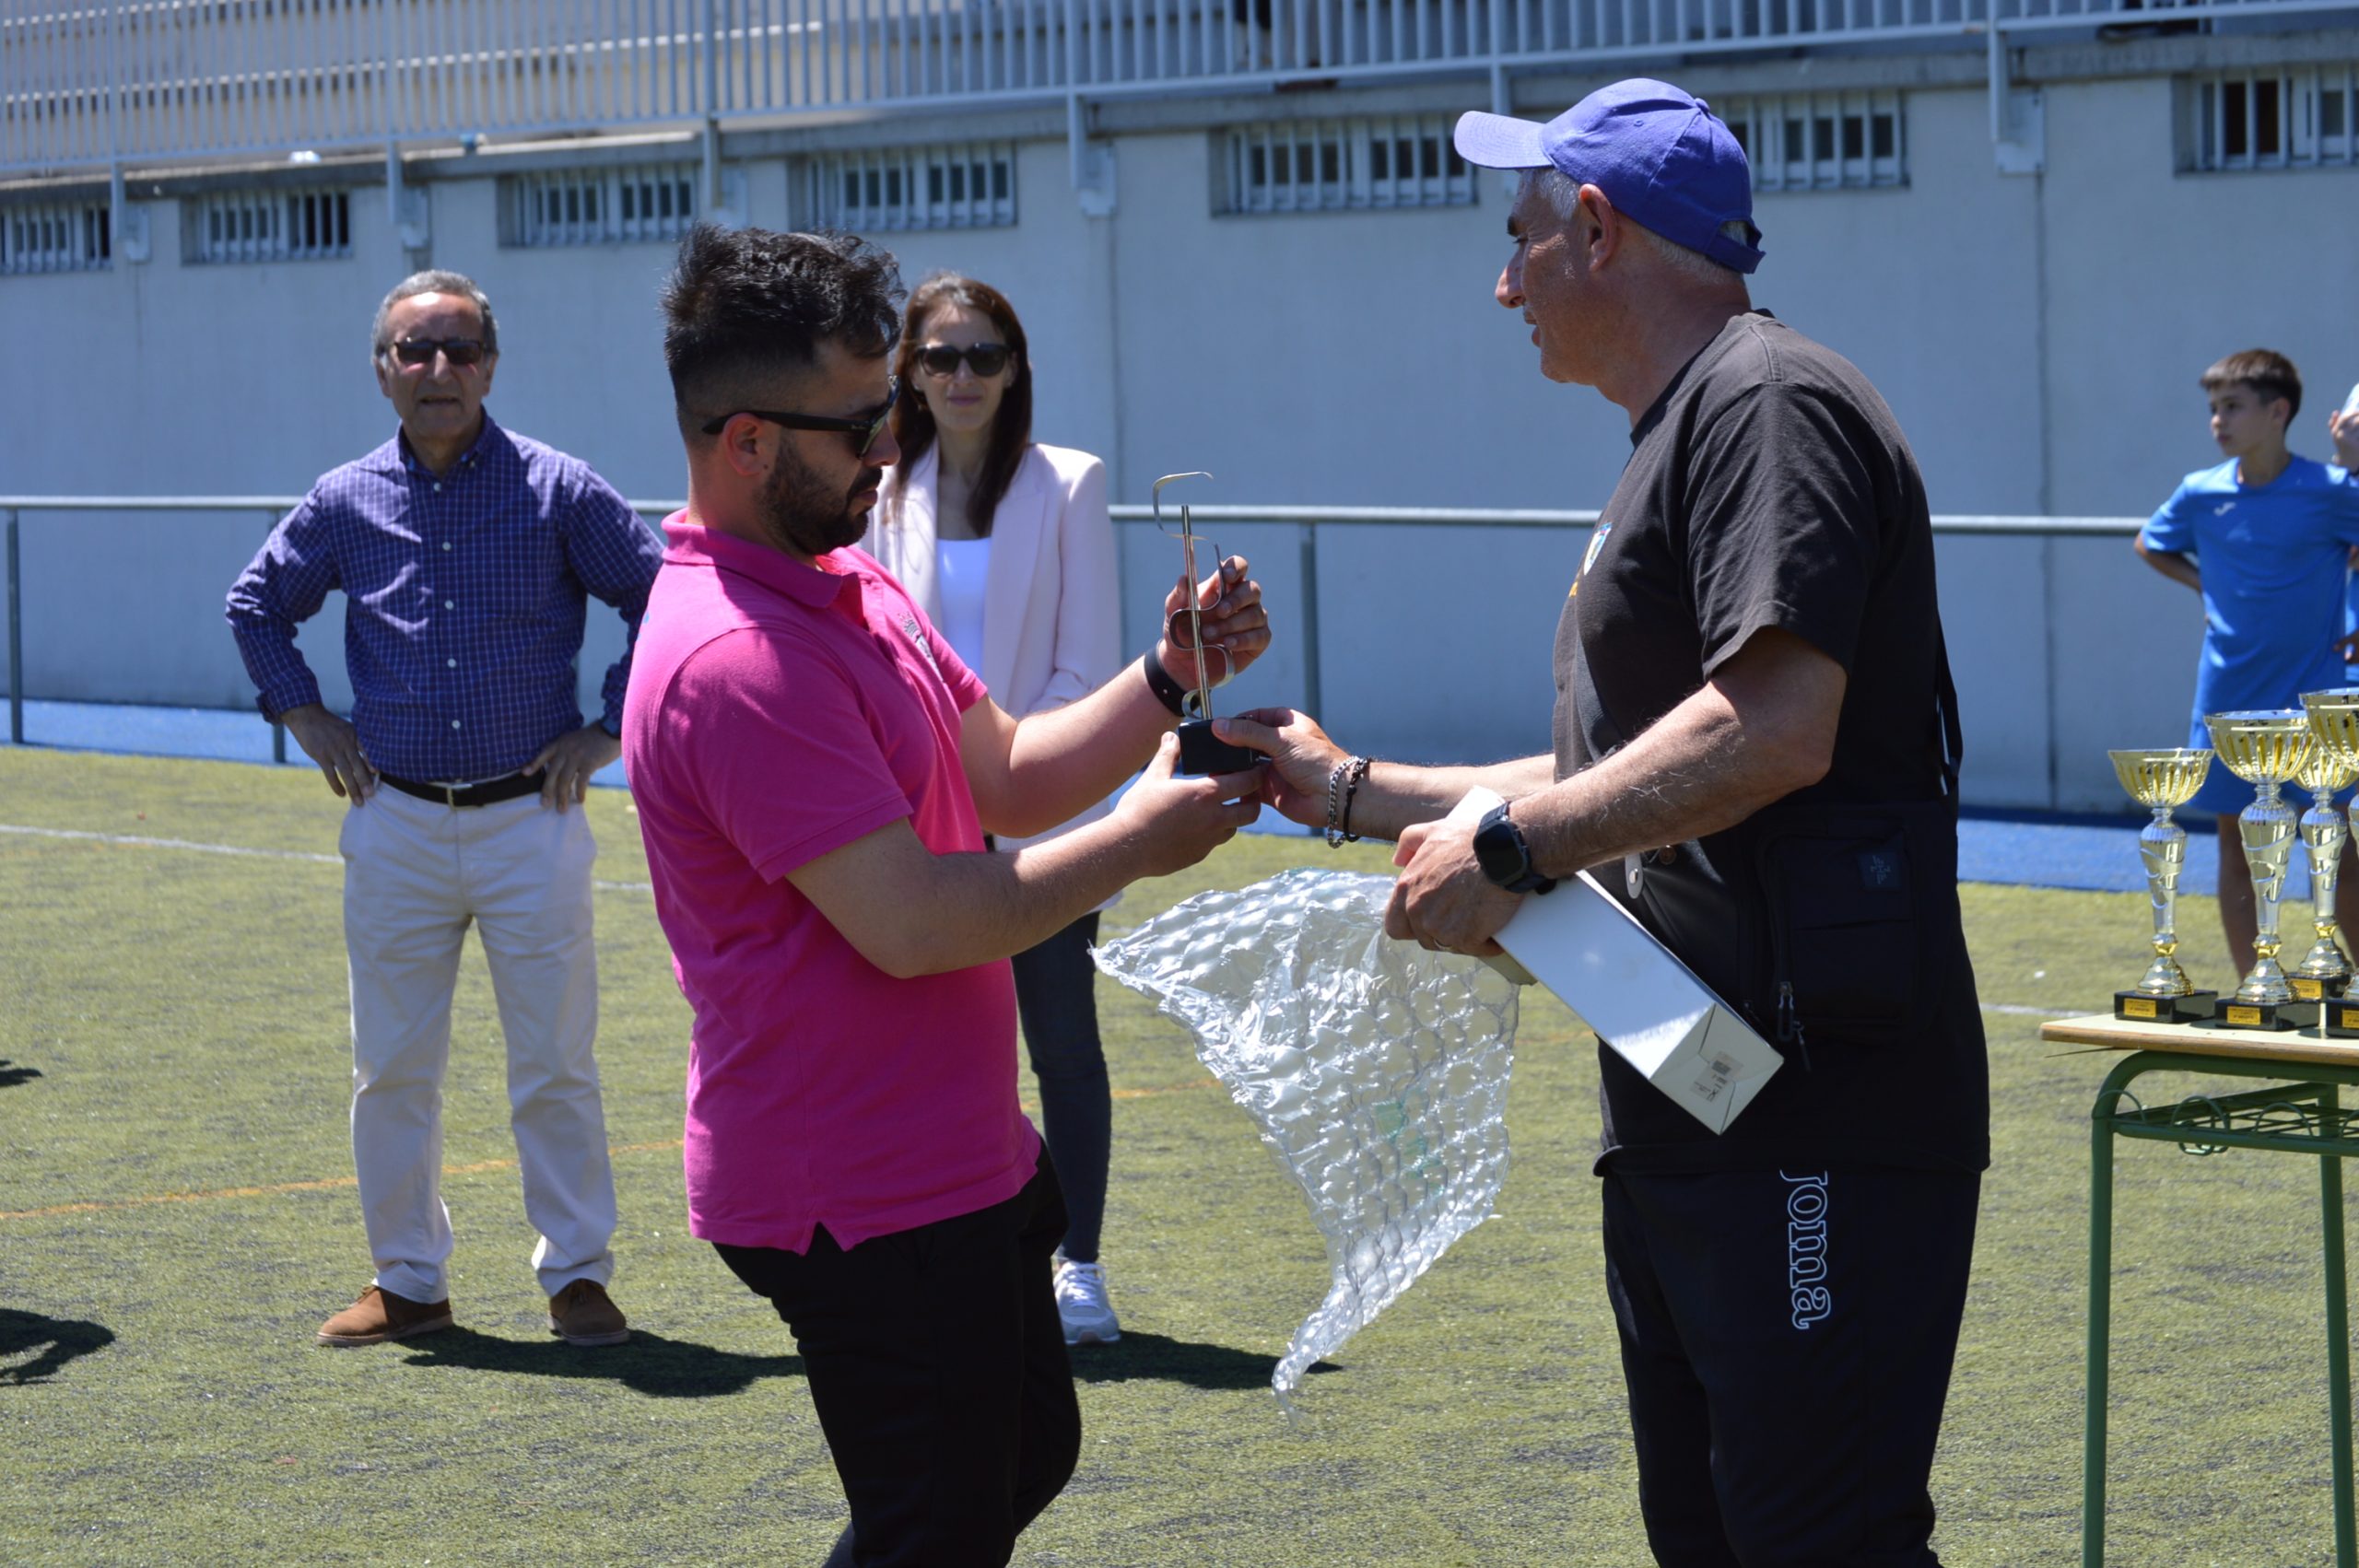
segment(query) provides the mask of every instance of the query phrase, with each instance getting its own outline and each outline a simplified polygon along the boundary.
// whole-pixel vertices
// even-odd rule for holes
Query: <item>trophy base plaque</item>
[[[1178,728],[1180,758],[1177,773],[1197,777],[1249,771],[1264,760],[1262,754],[1247,747],[1222,741],[1215,734],[1211,719],[1184,720]]]
[[[2322,1001],[2341,997],[2350,986],[2350,977],[2321,978],[2294,974],[2287,977],[2299,1000]]]
[[[2157,997],[2135,990],[2115,992],[2114,1017],[2121,1021],[2189,1023],[2213,1019],[2218,993],[2212,990],[2195,990],[2177,997]]]
[[[2348,1039],[2359,1037],[2359,1000],[2330,999],[2323,1003],[2323,1034],[2329,1037]]]
[[[2231,996],[2217,1002],[2213,1020],[2220,1027],[2268,1031],[2287,1031],[2317,1024],[2322,1002],[2298,1000],[2271,1003],[2240,1002]]]

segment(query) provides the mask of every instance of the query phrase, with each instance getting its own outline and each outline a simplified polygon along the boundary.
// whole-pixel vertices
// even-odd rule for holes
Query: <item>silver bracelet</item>
[[[1331,770],[1325,837],[1329,848],[1341,848],[1344,843],[1359,841],[1360,836],[1349,831],[1349,817],[1352,801],[1361,781],[1366,778],[1370,765],[1369,758],[1353,754],[1341,761]]]

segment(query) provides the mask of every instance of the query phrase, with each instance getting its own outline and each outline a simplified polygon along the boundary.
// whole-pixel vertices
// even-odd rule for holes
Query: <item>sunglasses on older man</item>
[[[898,380],[889,384],[887,398],[876,408],[853,416],[832,416],[749,409],[743,409],[710,418],[700,427],[707,436],[719,435],[730,420],[742,415],[791,429],[842,432],[854,436],[853,451],[854,458],[864,458],[885,427],[898,398],[899,387]]]
[[[472,338],[407,338],[389,344],[385,350],[405,368],[429,366],[439,351],[453,368],[472,367],[481,362],[490,350],[483,341]]]

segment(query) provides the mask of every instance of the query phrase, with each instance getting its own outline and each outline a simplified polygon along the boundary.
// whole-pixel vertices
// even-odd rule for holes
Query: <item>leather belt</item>
[[[483,782],[463,785],[416,782],[380,773],[377,782],[413,797],[456,808],[479,807],[537,793],[544,788],[540,777],[520,773]]]

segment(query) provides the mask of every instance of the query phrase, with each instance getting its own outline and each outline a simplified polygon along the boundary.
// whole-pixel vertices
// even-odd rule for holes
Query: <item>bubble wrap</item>
[[[1325,1299],[1298,1328],[1271,1380],[1285,1403],[1308,1368],[1340,1347],[1408,1288],[1460,1236],[1489,1216],[1508,1166],[1506,1106],[1518,1013],[1517,989],[1480,961],[1386,939],[1380,922],[1392,883],[1389,877],[1296,869],[1245,889],[1198,895],[1095,952],[1104,972],[1151,998],[1194,1034],[1201,1058],[1258,1124],[1263,1140],[1306,1195],[1313,1220],[1326,1241],[1332,1279]]]

